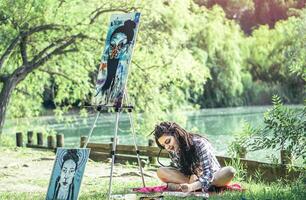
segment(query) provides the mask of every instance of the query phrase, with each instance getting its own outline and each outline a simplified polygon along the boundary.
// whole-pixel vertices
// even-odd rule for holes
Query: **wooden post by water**
[[[64,135],[62,134],[57,134],[56,137],[56,147],[64,147]]]
[[[149,155],[148,159],[150,164],[156,164],[157,162],[157,161],[156,157],[150,157]],[[151,147],[156,146],[155,141],[156,140],[150,139],[148,141],[148,146]]]
[[[19,147],[23,147],[23,136],[22,132],[17,132],[16,135],[16,146]]]
[[[281,150],[280,153],[281,164],[285,164],[284,165],[288,164],[292,164],[292,155],[290,151],[286,150]]]
[[[37,132],[37,145],[42,146],[43,146],[43,134],[41,132]]]
[[[47,144],[48,148],[55,148],[55,140],[53,135],[49,135],[47,138]]]
[[[114,137],[111,137],[110,140],[112,144],[114,141]],[[117,137],[117,141],[116,143],[118,146],[119,142],[119,137]]]
[[[87,136],[81,136],[80,139],[80,148],[83,148],[85,145],[87,141]]]
[[[27,133],[27,137],[28,141],[27,139],[27,144],[32,145],[34,144],[33,137],[33,131],[28,131]]]
[[[240,147],[240,148],[237,152],[237,153],[240,159],[241,158],[245,159],[246,158],[247,150],[245,147]]]

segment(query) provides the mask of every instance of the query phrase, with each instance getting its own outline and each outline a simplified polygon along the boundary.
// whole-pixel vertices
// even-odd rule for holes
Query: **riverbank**
[[[263,125],[263,113],[272,106],[250,106],[248,107],[224,108],[205,109],[194,111],[183,111],[179,114],[186,117],[186,124],[183,126],[188,130],[205,135],[212,143],[218,155],[223,156],[228,156],[228,146],[234,139],[234,134],[242,130],[243,125],[245,121],[249,122],[254,127],[259,127]],[[75,114],[63,115],[60,120],[53,115],[30,118],[7,120],[4,129],[3,135],[8,136],[14,139],[16,132],[23,132],[25,135],[27,131],[41,132],[46,136],[50,134],[60,133],[65,135],[65,147],[79,147],[79,136],[87,136],[95,118],[95,113],[90,113],[86,116]],[[107,143],[114,134],[115,120],[115,116],[110,113],[105,113],[99,118],[92,135],[91,142]],[[124,112],[120,118],[118,134],[120,138],[120,144],[125,144],[130,145],[134,143],[130,136],[130,126],[128,117]],[[279,153],[268,150],[250,152],[246,158],[248,159],[270,163],[279,157]],[[147,138],[143,135],[148,135],[152,130],[137,133],[137,141],[138,145],[147,145]],[[300,108],[301,105],[291,105],[291,107]],[[141,122],[141,113],[139,117]]]

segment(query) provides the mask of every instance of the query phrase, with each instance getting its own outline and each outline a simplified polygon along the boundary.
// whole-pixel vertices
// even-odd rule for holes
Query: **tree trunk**
[[[0,137],[2,134],[3,128],[5,120],[6,113],[8,104],[9,103],[12,92],[15,88],[17,83],[17,81],[12,78],[10,78],[3,82],[3,86],[1,90],[0,97]]]
[[[29,29],[28,31],[20,33],[20,34],[17,38],[13,40],[11,44],[0,58],[0,68],[2,67],[5,60],[9,55],[18,43],[20,37],[20,48],[22,60],[22,64],[12,73],[8,76],[0,75],[0,80],[3,84],[0,94],[0,136],[2,135],[6,112],[12,93],[18,83],[23,80],[26,76],[36,69],[43,65],[52,58],[57,55],[63,55],[69,52],[73,52],[77,50],[67,48],[76,43],[76,39],[84,39],[87,37],[80,33],[76,35],[72,35],[68,37],[64,37],[52,42],[34,56],[31,61],[28,61],[26,48],[27,46],[27,42],[26,38],[35,33],[40,32],[53,30],[57,30],[57,25],[47,24],[45,25],[37,26]]]

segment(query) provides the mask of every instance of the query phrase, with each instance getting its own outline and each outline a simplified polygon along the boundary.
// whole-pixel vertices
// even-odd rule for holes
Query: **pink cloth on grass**
[[[219,187],[214,187],[216,188],[212,191],[207,192],[211,195],[211,194],[222,193],[225,191],[237,191],[241,192],[244,191],[244,190],[239,183],[233,183],[235,184],[230,184],[225,186]]]
[[[235,191],[243,191],[243,190],[240,184],[238,183],[233,183],[235,184],[231,184],[226,186],[225,187],[226,190]]]
[[[137,188],[133,188],[133,191],[143,193],[147,193],[162,192],[167,191],[167,186],[155,186],[151,187],[147,187]]]
[[[146,193],[163,192],[168,191],[167,188],[166,184],[165,186],[159,186],[147,187],[137,188],[133,188],[133,191],[141,193]],[[243,190],[240,184],[236,183],[221,187],[220,188],[220,192],[225,191],[223,190],[232,191],[243,191]]]

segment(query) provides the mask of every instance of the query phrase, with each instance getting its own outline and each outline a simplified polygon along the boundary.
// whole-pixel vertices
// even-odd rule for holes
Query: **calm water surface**
[[[263,113],[270,107],[266,106],[255,107],[222,108],[218,109],[207,109],[191,112],[184,112],[183,114],[187,116],[187,130],[196,130],[210,139],[218,155],[227,155],[227,148],[229,144],[234,138],[234,133],[242,130],[243,121],[247,121],[254,127],[259,127],[263,125]],[[4,130],[4,134],[8,134],[14,137],[14,133],[30,126],[38,130],[42,128],[49,130],[53,130],[59,133],[63,133],[65,136],[65,145],[71,147],[79,147],[79,140],[81,135],[88,135],[90,129],[95,118],[94,113],[86,117],[82,117],[78,115],[73,115],[65,116],[64,119],[60,121],[56,120],[54,116],[47,116],[29,119],[8,120]],[[115,123],[115,114],[108,113],[106,114],[102,114],[97,123],[92,135],[91,142],[97,142],[104,143],[109,142],[114,133]],[[121,114],[119,125],[120,144],[133,144],[133,140],[130,133],[130,126],[128,116],[125,114]],[[256,160],[269,161],[266,157],[271,154],[276,153],[269,151],[261,151],[257,152],[253,152],[248,154],[247,158]],[[137,145],[147,145],[147,138],[137,135]]]

